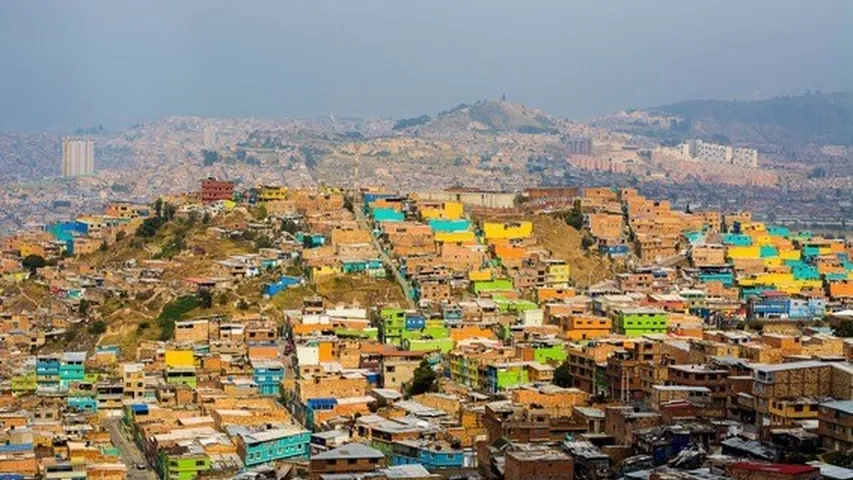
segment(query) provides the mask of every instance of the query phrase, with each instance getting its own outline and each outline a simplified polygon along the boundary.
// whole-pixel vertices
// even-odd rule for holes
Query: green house
[[[666,334],[669,320],[668,314],[664,310],[641,308],[634,309],[624,309],[617,311],[617,316],[615,326],[616,332],[624,335],[628,337],[637,337],[648,334]]]
[[[167,384],[184,384],[192,388],[197,388],[197,382],[196,371],[194,367],[171,367],[166,369],[165,374]]]
[[[539,363],[544,364],[559,364],[563,362],[567,359],[567,354],[564,345],[559,344],[534,347],[534,360]]]
[[[200,473],[211,470],[211,463],[210,459],[203,451],[200,446],[194,445],[190,447],[184,446],[177,446],[164,449],[159,452],[158,467],[161,479],[166,480],[193,480],[197,478]]]
[[[488,392],[493,394],[506,389],[512,387],[529,383],[527,364],[526,362],[510,362],[505,363],[494,364],[487,366],[485,380],[486,380],[485,389]]]
[[[380,312],[380,337],[384,343],[388,343],[399,344],[406,324],[406,310],[397,308],[383,308]]]
[[[14,394],[19,395],[35,392],[37,389],[37,378],[35,372],[31,372],[26,374],[17,376],[11,378],[11,388]]]
[[[488,293],[507,292],[513,290],[513,283],[512,279],[494,279],[486,281],[477,281],[473,282],[473,290],[475,294]]]
[[[404,343],[404,349],[412,351],[441,351],[441,353],[446,354],[454,348],[454,341],[449,338],[434,338],[430,339],[416,339],[406,340]]]

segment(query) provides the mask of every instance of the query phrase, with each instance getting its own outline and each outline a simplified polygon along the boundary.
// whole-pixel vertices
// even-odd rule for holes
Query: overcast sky
[[[582,119],[626,108],[649,106],[694,98],[746,99],[816,90],[853,90],[853,0],[335,0],[80,0],[56,1],[0,0],[0,130],[64,129],[101,124],[112,129],[169,115],[286,117],[330,115],[403,117],[435,112],[465,102],[501,96],[563,116]]]

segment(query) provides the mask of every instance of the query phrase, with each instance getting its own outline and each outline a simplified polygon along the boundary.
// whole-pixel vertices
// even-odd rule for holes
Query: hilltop
[[[470,104],[463,103],[451,109],[438,113],[434,119],[425,114],[417,118],[399,120],[394,126],[394,130],[410,131],[415,129],[421,134],[440,134],[452,132],[513,133],[542,134],[559,134],[564,121],[539,110],[521,104],[504,101],[481,100]]]

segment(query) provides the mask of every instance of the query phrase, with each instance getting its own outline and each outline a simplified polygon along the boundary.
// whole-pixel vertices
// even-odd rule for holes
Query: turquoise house
[[[778,237],[786,237],[790,235],[790,228],[783,226],[768,226],[767,231],[768,235]]]
[[[465,450],[449,448],[431,444],[427,441],[407,440],[399,440],[392,444],[390,459],[391,465],[397,465],[420,464],[430,471],[446,469],[460,469],[473,466],[473,460],[474,454],[473,450]]]
[[[403,213],[391,208],[373,208],[372,213],[373,219],[378,222],[399,222],[404,221],[405,217]]]
[[[280,361],[263,359],[259,360],[255,359],[251,363],[253,370],[253,381],[257,384],[261,395],[278,396],[280,392],[280,384],[284,377],[284,364]]]
[[[326,242],[326,238],[321,234],[315,234],[299,232],[295,236],[297,241],[302,243],[306,248],[312,248],[324,246]]]
[[[60,385],[67,386],[72,383],[84,381],[85,377],[85,366],[86,352],[67,352],[62,355],[61,362],[59,368]]]
[[[471,223],[469,220],[462,219],[458,220],[440,219],[431,219],[428,223],[432,230],[436,232],[452,232],[469,230]]]
[[[683,234],[690,244],[693,244],[700,240],[704,238],[704,231],[690,231]]]
[[[239,434],[237,444],[238,453],[247,468],[276,461],[294,458],[308,458],[310,453],[310,431],[292,428],[275,428],[256,432]]]
[[[769,245],[762,245],[760,248],[760,258],[773,258],[778,256],[778,250],[775,246]]]
[[[88,396],[69,396],[67,399],[67,404],[70,409],[85,412],[89,412],[93,413],[98,411],[98,403],[95,398]]]
[[[698,280],[703,283],[716,282],[720,282],[727,287],[731,287],[734,283],[734,276],[732,272],[703,272],[698,275]]]
[[[752,238],[747,235],[741,234],[737,234],[729,233],[724,235],[723,234],[722,242],[724,245],[737,246],[752,246]]]

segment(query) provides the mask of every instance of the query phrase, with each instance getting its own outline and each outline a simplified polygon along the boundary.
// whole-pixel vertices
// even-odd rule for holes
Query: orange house
[[[828,282],[829,290],[829,294],[833,299],[844,298],[853,298],[853,282],[846,280],[839,281],[834,281]]]
[[[558,302],[565,299],[575,297],[576,293],[575,289],[570,287],[538,287],[536,290],[536,299],[539,304],[552,301]]]
[[[612,322],[610,318],[602,317],[573,315],[560,318],[560,324],[563,338],[574,341],[602,338],[610,335],[612,326]]]

